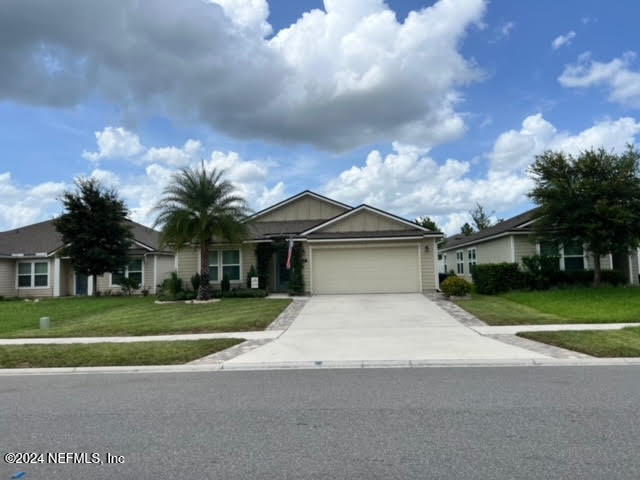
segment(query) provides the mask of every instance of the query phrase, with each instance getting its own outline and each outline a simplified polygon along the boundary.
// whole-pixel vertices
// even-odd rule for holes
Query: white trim
[[[629,255],[627,256],[628,260],[628,284],[633,284],[633,267],[632,262],[631,255]]]
[[[93,290],[94,286],[94,276],[92,275],[88,275],[87,278],[87,296],[92,296],[94,292]]]
[[[16,262],[16,266],[15,287],[17,291],[24,290],[30,290],[47,289],[51,288],[51,262],[48,260],[43,261],[43,260],[34,259],[21,261]],[[35,286],[35,263],[43,263],[47,265],[47,284],[42,286]],[[21,275],[19,272],[19,264],[27,264],[31,265],[30,276],[30,286],[19,286],[19,276],[26,276],[26,274]],[[42,273],[37,275],[43,275]]]
[[[24,257],[24,253],[12,253],[11,256],[14,257]]]
[[[511,262],[514,263],[516,262],[515,245],[515,238],[512,234],[510,237],[511,258]]]
[[[176,250],[174,257],[174,270],[177,274],[179,265],[178,260],[179,254],[179,250]]]
[[[435,240],[432,248],[433,252],[433,256],[435,275],[435,289],[438,290],[440,289],[439,279],[438,264],[438,251],[437,246]],[[421,271],[421,275],[422,277],[422,273]]]
[[[277,203],[274,205],[256,213],[247,218],[252,219],[257,218],[297,200],[306,196],[310,196],[319,200],[345,209],[346,210],[351,210],[353,207],[331,199],[319,195],[307,190],[306,190],[294,196]]]
[[[418,272],[419,288],[421,293],[423,291],[422,270],[422,256],[423,252],[422,251],[424,246],[420,243],[417,244],[418,252]]]
[[[608,268],[613,269],[613,258],[612,253],[610,253],[608,254],[609,258],[609,261],[610,267]]]
[[[409,237],[367,237],[347,238],[325,239],[309,239],[308,243],[329,243],[352,242],[377,241],[392,241],[415,240],[421,240],[424,238],[428,238],[430,237],[416,236]]]
[[[539,219],[535,219],[528,221],[515,227],[516,228],[523,228],[528,226],[537,221]]]
[[[401,218],[366,205],[361,205],[355,208],[315,226],[308,230],[301,232],[300,235],[303,236],[342,220],[353,214],[363,210],[367,210],[371,212],[407,225],[411,226],[411,227],[423,232],[433,232],[413,222]],[[438,236],[442,236],[442,234],[433,234]]]
[[[152,289],[154,294],[156,293],[157,287],[157,264],[158,256],[154,254],[153,259],[154,257],[153,270],[153,285]]]
[[[215,280],[210,277],[210,283],[220,283],[222,280],[224,275],[223,272],[223,251],[238,251],[239,255],[239,264],[226,264],[226,266],[239,266],[239,280],[232,279],[228,280],[233,284],[242,284],[244,279],[243,270],[243,250],[240,246],[236,247],[230,247],[214,246],[210,248],[210,256],[213,251],[217,252],[218,261],[217,265],[218,269],[218,275]],[[208,260],[209,267],[211,266],[210,259]],[[200,258],[200,251],[199,256]]]
[[[133,242],[134,243],[150,251],[153,251],[156,250],[147,245],[139,241],[134,239]]]
[[[61,265],[59,257],[54,257],[54,282],[53,297],[60,297],[61,269]]]
[[[309,262],[309,291],[312,295],[313,293],[313,261],[312,263],[313,255],[313,249],[312,245],[309,245],[308,249],[309,253],[308,264]],[[640,255],[640,249],[639,251],[639,257]]]
[[[473,239],[465,243],[458,244],[451,246],[446,246],[446,245],[439,249],[441,252],[450,251],[473,244],[478,244],[498,238],[500,238],[509,235],[530,235],[531,232],[523,232],[507,231],[494,235],[477,239]]]

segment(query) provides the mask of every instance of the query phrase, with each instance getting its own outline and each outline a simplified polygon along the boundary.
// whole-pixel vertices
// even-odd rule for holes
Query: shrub
[[[195,273],[191,278],[190,281],[193,288],[193,291],[197,293],[199,289],[201,282],[201,278],[199,273]]]
[[[473,281],[478,293],[489,295],[509,291],[507,290],[522,288],[525,284],[525,277],[519,269],[518,263],[510,263],[505,262],[493,264],[483,264],[475,265],[472,271],[472,275]]]
[[[140,281],[126,277],[123,277],[120,282],[120,285],[123,293],[129,296],[131,296],[134,290],[140,289]]]
[[[627,283],[627,277],[624,272],[616,270],[601,270],[601,279],[603,283],[606,283],[614,286],[623,285]]]
[[[226,293],[229,292],[230,288],[230,282],[229,278],[227,274],[224,274],[221,283],[221,288],[222,294],[224,297]]]
[[[182,280],[174,270],[169,278],[164,281],[162,285],[162,289],[167,295],[171,297],[175,297],[178,293],[183,291],[183,282]]]
[[[148,296],[150,292],[149,288],[145,286],[141,291],[142,296],[146,297],[147,296]]]
[[[523,257],[522,260],[525,270],[524,274],[525,286],[537,290],[542,290],[547,289],[551,286],[555,285],[562,281],[563,276],[559,266],[559,257],[555,256],[550,256],[532,255],[534,256]]]
[[[454,276],[453,277],[449,277],[442,283],[441,288],[442,292],[447,296],[463,296],[468,295],[471,291],[472,287],[471,283],[467,281],[460,277]]]
[[[247,288],[251,288],[251,278],[254,277],[258,276],[256,268],[255,269],[254,265],[251,265],[251,266],[248,273],[247,274],[246,286]]]
[[[262,289],[255,289],[237,288],[228,292],[224,295],[225,297],[236,298],[262,298],[267,296],[266,290]]]

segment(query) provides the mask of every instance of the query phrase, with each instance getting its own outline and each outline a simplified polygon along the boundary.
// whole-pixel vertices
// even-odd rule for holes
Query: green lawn
[[[471,300],[455,300],[456,304],[473,314],[490,325],[550,324],[577,323],[611,323],[640,322],[640,287],[603,287],[598,289],[588,288],[561,289],[535,292],[524,291],[512,292],[496,296],[474,295]]]
[[[291,300],[287,299],[240,298],[234,299],[224,299],[214,304],[187,304],[181,303],[158,305],[154,303],[155,297],[83,297],[79,298],[47,299],[39,302],[9,301],[0,301],[0,338],[98,336],[116,336],[263,330],[288,306]],[[39,319],[44,316],[51,317],[51,329],[39,330]]]
[[[640,357],[640,327],[628,327],[620,330],[590,331],[537,332],[525,332],[517,334],[525,338],[584,353],[598,357]]]
[[[241,343],[243,339],[215,339],[209,340],[154,342],[47,345],[0,346],[0,368],[70,367],[91,366],[118,366],[183,364]]]

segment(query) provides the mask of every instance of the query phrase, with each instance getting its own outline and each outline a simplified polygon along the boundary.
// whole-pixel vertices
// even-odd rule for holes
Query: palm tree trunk
[[[209,246],[207,241],[201,243],[200,252],[201,252],[200,259],[200,284],[197,296],[197,300],[207,300],[211,298],[211,292],[209,272]]]
[[[593,253],[593,257],[594,263],[593,267],[594,273],[593,286],[595,287],[599,287],[601,283],[601,266],[600,255],[597,253]]]

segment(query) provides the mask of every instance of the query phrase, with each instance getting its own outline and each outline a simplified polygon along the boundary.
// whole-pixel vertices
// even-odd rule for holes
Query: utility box
[[[49,329],[50,327],[50,317],[41,317],[40,320],[40,329]]]

